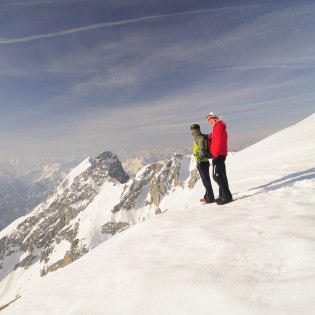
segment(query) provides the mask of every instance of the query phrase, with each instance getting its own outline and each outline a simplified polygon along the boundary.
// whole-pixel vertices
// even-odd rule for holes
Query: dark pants
[[[219,156],[217,157],[219,158],[213,159],[213,178],[218,185],[219,187],[219,197],[222,197],[226,200],[232,200],[232,195],[229,189],[228,179],[227,179],[225,163],[226,157],[224,156]]]
[[[206,190],[206,192],[204,196],[204,200],[205,198],[207,202],[210,202],[214,200],[214,196],[210,179],[209,170],[210,164],[207,160],[207,162],[202,162],[197,164],[197,168],[199,172],[202,182]]]

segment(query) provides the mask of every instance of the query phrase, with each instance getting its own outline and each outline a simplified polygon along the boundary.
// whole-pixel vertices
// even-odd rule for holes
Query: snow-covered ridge
[[[70,188],[75,178],[88,169],[91,165],[91,158],[89,157],[83,161],[68,174],[61,185],[64,188]]]

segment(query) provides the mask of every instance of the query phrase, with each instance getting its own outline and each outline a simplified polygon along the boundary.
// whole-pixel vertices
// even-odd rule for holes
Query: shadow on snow
[[[311,179],[315,178],[315,168],[312,168],[307,170],[293,173],[285,176],[266,184],[255,187],[250,189],[242,196],[238,198],[235,198],[235,200],[244,199],[263,192],[276,190],[283,187],[290,186],[291,186],[297,182],[309,179]]]

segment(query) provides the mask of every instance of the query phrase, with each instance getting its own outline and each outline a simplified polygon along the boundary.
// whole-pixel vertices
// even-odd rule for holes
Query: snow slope
[[[34,277],[18,293],[21,297],[2,311],[2,314],[64,314],[68,315],[127,314],[141,315],[166,314],[221,314],[245,314],[310,315],[315,313],[315,157],[315,114],[305,120],[275,134],[229,158],[227,164],[227,171],[235,202],[223,206],[198,204],[198,200],[204,194],[200,180],[193,190],[178,189],[161,200],[166,212],[136,225],[106,241],[72,264],[42,278]],[[187,158],[186,167],[193,168]]]

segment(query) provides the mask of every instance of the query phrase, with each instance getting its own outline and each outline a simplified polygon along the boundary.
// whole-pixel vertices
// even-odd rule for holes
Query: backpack
[[[205,134],[203,135],[205,140],[206,148],[205,152],[207,157],[210,159],[214,158],[213,157],[213,155],[212,155],[210,150],[211,144],[211,139],[212,141],[211,134]]]

